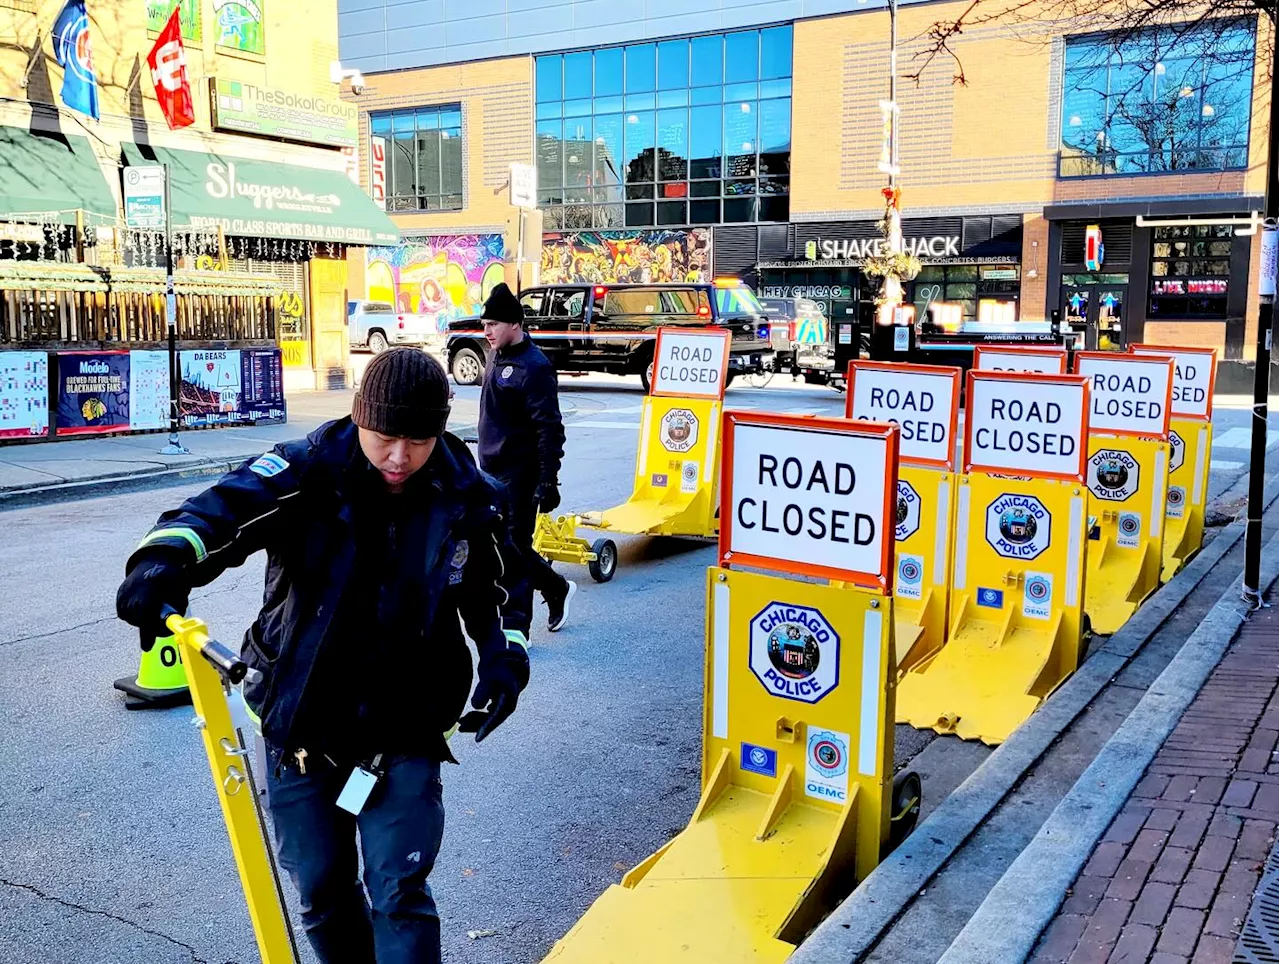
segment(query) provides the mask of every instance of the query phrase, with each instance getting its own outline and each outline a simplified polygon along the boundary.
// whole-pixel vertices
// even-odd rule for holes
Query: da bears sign
[[[1115,502],[1124,502],[1136,493],[1139,487],[1140,467],[1137,461],[1126,451],[1114,449],[1101,449],[1089,459],[1087,482],[1090,492],[1098,499]]]
[[[772,602],[751,620],[749,658],[751,670],[771,694],[782,698],[815,704],[838,686],[840,639],[833,627],[817,608]]]
[[[699,426],[697,417],[691,410],[678,408],[669,410],[662,419],[659,434],[660,441],[664,448],[673,453],[683,453],[689,451],[697,441]]]
[[[985,532],[987,541],[1001,556],[1022,560],[1035,559],[1049,547],[1051,538],[1051,515],[1036,497],[1017,494],[1004,494],[990,504],[987,510]]]

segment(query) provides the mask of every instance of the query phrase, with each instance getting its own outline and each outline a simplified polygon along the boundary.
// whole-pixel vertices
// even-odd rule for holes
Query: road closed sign
[[[841,580],[888,592],[895,539],[898,427],[889,424],[728,411],[724,417],[724,447],[719,550],[722,566],[738,565],[802,575]]]
[[[1083,479],[1087,446],[1089,388],[1084,377],[1032,373],[980,372],[971,370],[968,376],[965,463],[965,471],[1060,479]]]
[[[723,399],[731,336],[728,330],[703,331],[672,328],[660,328],[657,335],[654,364],[651,381],[651,394],[657,396]]]
[[[1065,374],[1067,370],[1067,354],[1065,348],[1022,348],[1011,346],[979,345],[974,348],[974,369],[984,371],[1034,372],[1045,374]]]
[[[1078,352],[1075,357],[1075,372],[1088,378],[1090,390],[1089,431],[1121,435],[1168,438],[1170,409],[1174,378],[1174,362],[1169,356],[1146,356],[1108,352]]]
[[[846,416],[855,420],[898,424],[900,455],[902,462],[947,470],[953,470],[961,372],[959,368],[916,365],[887,362],[855,362],[850,363],[847,378]]]
[[[1138,344],[1130,347],[1130,354],[1140,356],[1168,356],[1174,359],[1174,382],[1171,403],[1173,417],[1207,422],[1211,420],[1212,404],[1216,374],[1216,349],[1194,349]]]

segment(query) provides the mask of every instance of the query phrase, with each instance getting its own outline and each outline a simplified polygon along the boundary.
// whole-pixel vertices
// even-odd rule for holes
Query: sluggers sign
[[[730,412],[724,413],[724,481],[721,506],[720,556],[722,565],[737,563],[776,571],[843,580],[886,592],[890,586],[895,523],[898,427],[888,424]]]

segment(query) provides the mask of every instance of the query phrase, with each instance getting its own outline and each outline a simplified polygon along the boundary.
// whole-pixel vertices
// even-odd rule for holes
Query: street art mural
[[[393,247],[367,248],[366,297],[370,300],[391,302],[400,312],[434,315],[437,331],[443,333],[450,321],[479,314],[489,293],[503,278],[504,245],[501,234],[413,237]]]
[[[609,283],[616,282],[678,282],[710,280],[710,232],[699,228],[690,230],[612,231],[562,233],[544,235],[541,257],[541,282],[545,284],[567,282]]]

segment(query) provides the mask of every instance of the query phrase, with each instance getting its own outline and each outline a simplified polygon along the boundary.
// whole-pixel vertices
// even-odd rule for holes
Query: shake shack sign
[[[869,257],[883,255],[887,250],[887,241],[880,237],[852,239],[819,239],[806,242],[805,255],[807,260],[835,261],[864,260]],[[930,236],[906,237],[903,241],[904,251],[921,259],[936,259],[960,256],[961,239],[959,235],[932,235]]]

